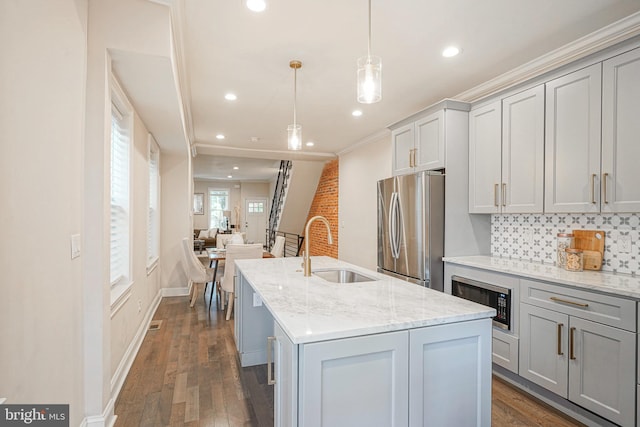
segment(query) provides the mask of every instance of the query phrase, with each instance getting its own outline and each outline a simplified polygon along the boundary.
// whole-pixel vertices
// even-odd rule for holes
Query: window
[[[129,261],[130,233],[129,229],[130,219],[130,167],[131,111],[123,94],[116,81],[112,80],[112,89],[110,167],[110,282],[112,286],[129,284],[130,272]]]
[[[227,220],[225,219],[224,212],[229,210],[229,189],[209,189],[209,202],[210,228],[227,229]]]
[[[248,213],[263,213],[264,211],[264,202],[249,202],[248,205]]]
[[[148,153],[149,191],[148,219],[147,238],[147,267],[151,268],[159,257],[160,228],[159,205],[160,190],[159,161],[159,148],[153,136],[149,133],[148,140],[148,144],[149,148]]]

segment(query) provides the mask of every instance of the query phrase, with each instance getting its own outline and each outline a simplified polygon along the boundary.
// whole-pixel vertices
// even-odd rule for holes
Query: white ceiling
[[[243,158],[274,159],[287,158],[286,127],[293,122],[293,73],[288,62],[295,58],[304,64],[298,72],[297,121],[302,125],[303,141],[314,141],[314,147],[303,146],[303,154],[319,159],[327,158],[382,131],[388,126],[444,98],[451,98],[564,45],[640,10],[640,1],[634,0],[372,0],[372,53],[383,60],[383,100],[373,105],[357,104],[355,87],[356,61],[367,50],[367,0],[268,0],[267,10],[259,14],[249,11],[242,0],[175,0],[183,20],[178,25],[184,86],[180,89],[185,104],[187,133],[199,153],[194,164],[194,176],[199,177],[226,177],[229,166]],[[441,50],[451,43],[463,49],[462,55],[449,59],[441,57]],[[236,101],[226,101],[223,95],[231,91],[239,97]],[[350,115],[355,108],[363,111],[361,118]],[[274,160],[266,160],[265,168],[273,168]],[[225,164],[221,155],[236,158]],[[214,137],[220,132],[226,136],[221,142]],[[253,163],[262,176],[266,169]],[[243,179],[244,175],[238,172],[233,179]]]

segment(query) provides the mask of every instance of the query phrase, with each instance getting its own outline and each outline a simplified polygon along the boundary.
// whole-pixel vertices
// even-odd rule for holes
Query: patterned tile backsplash
[[[636,275],[640,272],[640,213],[631,214],[525,214],[491,215],[491,252],[492,256],[526,260],[548,264],[555,264],[556,258],[557,234],[569,232],[575,229],[600,230],[605,231],[605,249],[602,270],[611,272]]]

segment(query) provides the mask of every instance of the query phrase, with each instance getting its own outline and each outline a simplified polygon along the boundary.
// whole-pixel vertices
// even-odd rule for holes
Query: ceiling
[[[383,100],[367,106],[356,102],[356,60],[367,53],[367,0],[268,0],[267,9],[261,13],[250,12],[241,0],[174,0],[180,9],[178,27],[181,55],[181,93],[186,116],[187,134],[198,153],[194,163],[194,176],[210,179],[227,177],[229,168],[251,157],[252,161],[233,173],[234,179],[260,179],[277,169],[276,159],[293,157],[287,150],[287,126],[293,122],[294,75],[288,64],[293,58],[303,62],[297,74],[297,122],[302,125],[303,142],[313,141],[315,145],[293,155],[309,159],[327,159],[352,146],[380,134],[388,126],[444,98],[451,98],[622,18],[640,10],[640,0],[537,0],[533,1],[495,0],[424,0],[372,0],[372,53],[383,58]],[[463,53],[453,58],[444,58],[440,52],[450,44],[459,46]],[[228,91],[237,94],[237,101],[228,101],[223,97]],[[351,115],[356,108],[364,112],[359,118]],[[226,136],[223,140],[215,139],[218,134]],[[258,175],[245,174],[252,170]]]

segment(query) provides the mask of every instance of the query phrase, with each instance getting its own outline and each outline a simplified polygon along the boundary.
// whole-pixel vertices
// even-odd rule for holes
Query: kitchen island
[[[327,257],[312,257],[312,270],[349,270],[352,278],[362,282],[338,283],[314,275],[304,278],[300,258],[283,258],[256,260],[237,260],[235,338],[242,366],[247,366],[269,362],[274,354],[275,376],[275,426],[393,426],[446,425],[489,426],[491,418],[491,319],[496,310]]]

